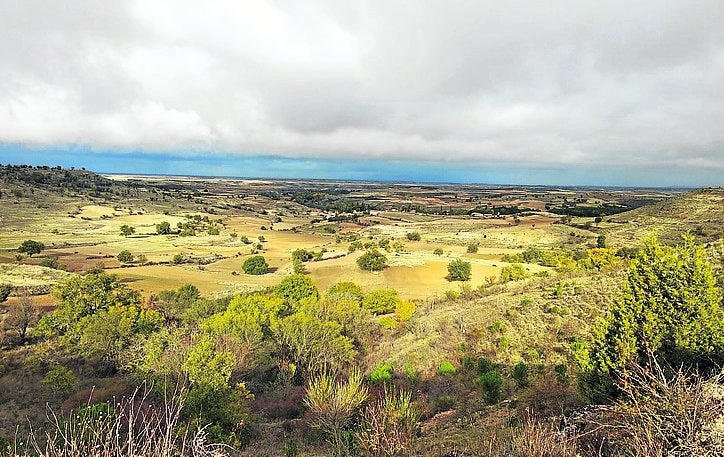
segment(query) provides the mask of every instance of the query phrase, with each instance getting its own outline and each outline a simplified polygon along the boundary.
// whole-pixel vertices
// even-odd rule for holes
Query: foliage
[[[677,247],[660,246],[655,239],[647,239],[638,257],[630,263],[622,295],[616,300],[607,316],[595,327],[590,354],[579,356],[579,390],[584,398],[593,402],[604,401],[620,392],[619,383],[629,364],[646,362],[652,354],[664,364],[672,366],[698,366],[703,369],[724,363],[724,311],[720,307],[722,297],[703,247],[697,244],[692,236],[686,235],[683,244]]]
[[[0,284],[0,303],[6,301],[13,289],[12,285],[8,284]]]
[[[221,234],[218,228],[213,226],[209,226],[207,230],[207,234],[213,236]]]
[[[132,253],[128,250],[123,250],[118,253],[117,258],[121,263],[128,263],[133,261],[134,257]]]
[[[496,370],[490,370],[482,374],[476,379],[476,383],[483,389],[485,398],[486,401],[491,404],[497,403],[501,398],[503,383],[503,379],[500,373]]]
[[[344,300],[353,301],[361,305],[364,298],[364,294],[360,286],[353,282],[344,281],[333,284],[327,291],[325,295],[329,298],[336,301]]]
[[[355,434],[360,447],[367,455],[378,456],[406,456],[413,455],[413,443],[418,433],[420,416],[412,401],[410,392],[388,390],[386,389],[382,398],[369,405],[364,412],[361,426]]]
[[[125,224],[121,226],[120,231],[121,235],[125,237],[127,237],[135,233],[135,228],[131,226]]]
[[[442,256],[443,254],[443,249],[438,247],[433,250],[433,254],[437,256]]]
[[[156,225],[156,233],[160,235],[172,234],[171,233],[171,227],[169,222],[165,221],[162,222]]]
[[[437,370],[437,374],[441,376],[449,376],[453,375],[458,372],[456,368],[451,362],[447,361],[443,361],[439,366]]]
[[[367,271],[379,271],[383,269],[386,265],[387,259],[384,255],[375,249],[373,249],[368,251],[357,259],[357,263],[360,269]]]
[[[388,330],[392,330],[398,328],[401,322],[393,315],[384,315],[379,318],[379,325],[384,329]]]
[[[305,309],[272,323],[272,330],[279,352],[278,357],[288,360],[300,368],[302,374],[313,375],[323,372],[334,372],[353,361],[356,354],[352,339],[342,334],[343,326],[338,322],[321,319],[314,314],[311,309]]]
[[[332,375],[324,373],[312,378],[308,385],[304,401],[311,415],[310,425],[324,432],[335,453],[341,456],[348,449],[343,431],[351,425],[359,410],[368,397],[368,391],[363,382],[363,375],[358,372],[353,372],[345,382],[335,379]]]
[[[308,276],[300,274],[295,274],[284,277],[280,283],[275,287],[274,291],[275,295],[283,299],[289,303],[297,304],[305,300],[317,301],[319,298],[319,292],[315,284]]]
[[[66,267],[65,266],[60,264],[59,259],[57,256],[49,256],[44,258],[43,258],[40,263],[40,267],[41,266],[54,269],[63,269],[63,271]]]
[[[395,307],[395,316],[400,323],[405,322],[409,320],[414,314],[416,310],[416,306],[414,302],[407,300],[403,301],[398,301]]]
[[[479,249],[479,244],[477,243],[471,243],[467,245],[466,253],[477,253]]]
[[[526,278],[528,274],[527,270],[519,263],[513,263],[512,265],[506,266],[501,269],[501,281],[504,283],[512,281],[515,281]]]
[[[45,245],[43,243],[32,240],[26,240],[19,246],[18,251],[21,254],[26,254],[31,257],[34,254],[38,254],[45,249]]]
[[[530,385],[529,373],[529,369],[528,365],[524,362],[519,362],[514,366],[512,374],[513,379],[514,379],[519,387],[526,387]]]
[[[41,382],[51,388],[55,394],[64,395],[68,395],[78,383],[78,379],[71,369],[61,365],[57,365],[48,371]]]
[[[607,243],[606,236],[604,235],[599,235],[597,238],[596,247],[599,248],[605,248],[607,247]]]
[[[258,255],[256,256],[252,256],[246,259],[242,266],[242,270],[247,274],[254,275],[262,275],[267,273],[269,268],[267,262],[263,256]]]
[[[200,387],[218,391],[227,388],[230,380],[234,362],[234,357],[229,351],[216,351],[216,343],[208,337],[197,342],[189,348],[188,357],[182,367],[186,372],[191,385],[195,385]]]
[[[406,238],[411,241],[420,241],[421,239],[421,235],[419,232],[415,231],[416,232],[409,232],[406,234]]]
[[[369,383],[373,385],[377,385],[392,384],[393,367],[391,363],[380,362],[375,369],[369,374]]]
[[[305,274],[307,271],[304,262],[298,259],[294,259],[292,262],[293,269],[293,274]]]
[[[26,338],[27,332],[38,320],[39,315],[31,297],[28,293],[24,293],[18,300],[8,306],[7,314],[2,322],[2,329],[7,330],[11,330],[17,333],[20,345],[24,343]]]
[[[79,325],[82,319],[97,312],[107,310],[112,306],[137,306],[141,303],[138,292],[131,290],[118,280],[116,276],[103,273],[92,273],[84,276],[75,276],[58,285],[54,291],[54,295],[58,301],[56,309],[53,313],[43,316],[38,324],[38,332],[50,335],[63,335],[67,333],[77,336],[82,326]]]
[[[375,314],[385,314],[393,312],[399,300],[396,289],[382,289],[373,291],[367,294],[362,301],[362,306]]]
[[[587,250],[587,258],[579,262],[585,267],[583,268],[601,270],[615,265],[618,259],[613,249],[603,248],[596,248]]]
[[[303,262],[306,262],[313,259],[313,253],[304,249],[300,248],[293,251],[291,257],[293,261],[295,260],[299,260]]]
[[[471,272],[471,263],[464,261],[461,259],[455,259],[448,264],[448,269],[449,277],[450,281],[469,281],[472,275]]]

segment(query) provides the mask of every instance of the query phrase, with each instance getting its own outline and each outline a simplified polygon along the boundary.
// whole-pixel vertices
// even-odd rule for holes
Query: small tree
[[[479,248],[479,247],[478,243],[469,243],[467,247],[467,253],[477,253]]]
[[[451,281],[467,281],[471,279],[471,263],[464,261],[460,259],[457,259],[450,262],[448,266],[449,277]]]
[[[438,247],[434,249],[433,254],[437,256],[442,256],[443,254],[443,249]]]
[[[394,311],[399,300],[396,289],[382,289],[373,291],[367,294],[362,301],[362,306],[367,309],[376,314],[383,314],[390,313]]]
[[[38,254],[46,247],[43,243],[31,240],[27,240],[22,243],[18,249],[18,252],[22,254],[28,254],[31,258],[33,254]]]
[[[135,233],[135,228],[131,226],[127,225],[122,225],[120,229],[120,232],[122,236],[127,237]]]
[[[3,326],[5,330],[14,330],[18,336],[20,345],[25,342],[28,329],[38,321],[39,315],[33,303],[32,297],[26,291],[19,300],[9,306],[8,312],[3,322]]]
[[[308,276],[300,274],[286,276],[275,288],[274,291],[275,295],[283,299],[289,303],[298,303],[306,299],[311,299],[315,301],[319,300],[319,292],[315,284]]]
[[[162,222],[156,225],[156,233],[160,235],[170,234],[171,232],[171,227],[169,222],[165,221]]]
[[[295,260],[299,260],[302,262],[306,262],[312,259],[313,257],[313,253],[306,250],[307,249],[301,249],[301,248],[293,251],[291,257],[293,261]]]
[[[68,368],[61,365],[56,365],[46,374],[42,381],[43,384],[51,388],[55,394],[68,395],[78,382],[78,379],[73,372],[73,371]]]
[[[12,291],[12,285],[8,284],[0,284],[0,303],[6,301]]]
[[[357,263],[360,269],[368,271],[379,271],[383,269],[386,264],[387,258],[381,253],[375,249],[371,249],[373,250],[368,251],[357,259]]]
[[[262,275],[267,273],[269,267],[264,257],[259,255],[250,257],[243,263],[242,268],[244,273],[252,275]]]
[[[409,232],[406,234],[406,238],[411,241],[420,241],[421,239],[421,235],[419,232],[415,231],[416,232]]]
[[[514,263],[510,265],[502,268],[501,273],[501,281],[504,283],[512,281],[516,281],[527,277],[528,273],[521,263]]]
[[[124,250],[120,252],[119,252],[117,256],[118,261],[122,263],[128,263],[133,261],[134,257],[132,253],[128,250]]]
[[[597,238],[597,248],[605,248],[607,247],[607,243],[606,236],[604,235],[599,235]]]

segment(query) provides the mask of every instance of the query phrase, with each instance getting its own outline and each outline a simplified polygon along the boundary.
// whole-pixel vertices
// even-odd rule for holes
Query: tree
[[[606,236],[604,235],[599,235],[597,238],[597,248],[605,248],[607,247]]]
[[[275,295],[283,299],[289,303],[295,304],[299,303],[303,300],[308,299],[315,301],[319,300],[319,293],[318,289],[312,280],[308,276],[300,274],[288,275],[275,287],[274,291]]]
[[[124,250],[120,252],[119,252],[117,256],[118,261],[122,263],[128,263],[133,261],[134,257],[132,253],[128,250]]]
[[[347,281],[342,281],[333,285],[327,290],[326,295],[330,300],[339,301],[345,300],[354,302],[358,304],[361,304],[364,297],[364,293],[359,285],[353,282]]]
[[[623,290],[604,319],[594,328],[592,345],[589,351],[579,347],[576,356],[580,368],[579,389],[583,397],[590,402],[602,402],[620,394],[620,382],[625,381],[627,368],[634,364],[644,365],[653,357],[660,362],[675,368],[695,366],[704,370],[724,364],[724,311],[720,306],[722,294],[718,287],[704,248],[696,243],[693,236],[685,235],[683,244],[676,247],[660,246],[655,238],[645,240],[643,248],[629,266]]]
[[[127,225],[122,225],[120,229],[120,232],[122,236],[127,237],[135,233],[135,228],[131,226]]]
[[[3,326],[5,330],[14,330],[17,334],[19,339],[19,343],[24,344],[28,329],[38,321],[38,312],[34,306],[32,298],[26,291],[19,300],[11,304],[8,308],[8,312],[3,322]]]
[[[362,306],[375,314],[384,314],[393,312],[399,300],[396,289],[382,289],[373,291],[366,295],[362,301]]]
[[[469,243],[467,247],[467,253],[477,253],[479,248],[479,247],[478,243]]]
[[[28,254],[31,258],[33,254],[39,254],[45,247],[43,243],[31,240],[27,240],[22,243],[18,249],[18,252],[22,254]]]
[[[0,284],[0,303],[6,301],[12,291],[13,287],[12,285],[8,284]]]
[[[171,232],[171,227],[169,222],[165,221],[162,222],[156,225],[156,233],[160,235],[170,234]]]
[[[448,269],[450,281],[469,281],[471,278],[471,263],[464,261],[460,259],[452,260],[448,265]]]
[[[516,281],[524,278],[528,276],[528,273],[524,267],[519,263],[514,263],[501,269],[501,281],[504,283],[512,281]]]
[[[357,259],[357,263],[360,269],[368,271],[379,271],[383,269],[386,264],[387,258],[381,253],[375,249],[371,249],[373,250],[368,251]]]
[[[406,238],[411,241],[420,241],[421,239],[421,235],[419,232],[415,231],[416,232],[409,232],[406,234]]]
[[[437,256],[442,256],[443,254],[443,249],[438,247],[434,249],[433,254]]]
[[[307,249],[301,249],[301,248],[293,251],[291,257],[293,261],[295,260],[299,260],[302,262],[306,262],[312,259],[313,257],[313,253],[306,250]]]
[[[267,273],[269,268],[267,262],[263,256],[257,255],[259,256],[253,256],[246,259],[242,266],[243,271],[247,274],[256,275],[262,275]]]

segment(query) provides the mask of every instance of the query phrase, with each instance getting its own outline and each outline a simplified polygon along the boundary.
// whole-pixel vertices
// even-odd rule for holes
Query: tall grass
[[[26,440],[16,437],[10,450],[0,450],[0,454],[21,457],[186,457],[224,457],[229,455],[230,448],[224,445],[207,443],[207,435],[203,427],[191,434],[189,425],[180,420],[184,394],[183,389],[178,387],[165,395],[159,407],[150,401],[151,389],[139,387],[128,397],[94,405],[88,404],[66,415],[49,410],[48,414],[49,428],[42,432],[31,428]]]

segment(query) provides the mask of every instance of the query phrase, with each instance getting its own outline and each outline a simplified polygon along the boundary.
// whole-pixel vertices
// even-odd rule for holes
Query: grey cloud
[[[586,164],[643,165],[653,163],[698,167],[724,167],[724,14],[720,1],[512,1],[259,2],[212,1],[202,5],[188,1],[98,2],[16,2],[1,0],[0,5],[0,141],[40,145],[77,144],[93,148],[144,149],[151,151],[190,151],[306,157],[370,157],[547,166]]]

